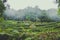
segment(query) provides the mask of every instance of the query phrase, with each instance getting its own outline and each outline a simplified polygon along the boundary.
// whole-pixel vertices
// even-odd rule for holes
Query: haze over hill
[[[18,20],[26,18],[26,15],[28,17],[29,15],[29,18],[34,18],[35,20],[37,16],[37,18],[42,16],[46,16],[51,19],[56,20],[60,20],[60,19],[57,14],[57,9],[52,9],[54,8],[46,10],[42,10],[39,8],[38,7],[38,6],[34,7],[29,7],[22,9],[15,11],[17,10],[7,8],[5,11],[4,15],[6,19],[20,19]]]
[[[52,19],[53,20],[59,21],[60,20],[60,17],[57,15],[57,9],[55,9],[56,8],[56,6],[54,6],[55,8],[51,8],[49,9],[47,5],[42,6],[43,4],[39,6],[39,5],[36,6],[35,3],[34,3],[35,7],[32,7],[32,6],[26,7],[27,8],[19,9],[19,10],[16,10],[14,9],[15,7],[11,9],[12,6],[12,4],[10,3],[10,5],[8,3],[10,2],[14,2],[12,0],[8,1],[5,3],[6,9],[4,13],[4,17],[5,17],[5,19],[9,19],[9,20],[26,20],[27,19],[37,20],[37,19],[40,20],[40,19],[44,19],[45,20],[45,19]],[[52,0],[49,0],[49,1],[47,0],[47,3],[49,2],[49,3],[52,3],[52,4],[49,5],[50,8],[50,5],[53,7],[52,4],[55,5],[52,3]],[[42,9],[40,9],[41,7],[40,6],[42,6],[42,8],[45,8],[45,6],[47,6],[47,8],[46,9],[48,8],[48,10],[42,10]],[[31,2],[34,2],[32,0],[29,5],[32,5]],[[37,3],[39,1],[39,2],[44,2],[40,0],[40,1],[38,0]],[[46,3],[45,1],[44,3]],[[27,1],[27,0],[26,0]],[[22,1],[23,2],[23,1]],[[17,4],[17,3],[16,3]],[[38,4],[39,4],[39,3]],[[20,4],[19,4],[20,5]],[[27,4],[28,5],[28,4]],[[21,5],[22,6],[22,5]],[[10,7],[11,6],[11,7]],[[18,8],[18,7],[17,8]]]

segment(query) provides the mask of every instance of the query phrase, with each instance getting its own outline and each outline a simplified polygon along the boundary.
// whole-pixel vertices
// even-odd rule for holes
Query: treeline
[[[55,21],[59,21],[60,19],[57,14],[57,10],[55,9],[42,10],[40,8],[39,9],[37,5],[36,7],[32,8],[33,7],[28,7],[24,9],[19,10],[17,11],[13,9],[6,9],[5,14],[4,12],[4,16],[3,14],[5,20],[11,20],[24,21],[34,21],[32,22],[37,21],[46,22]]]

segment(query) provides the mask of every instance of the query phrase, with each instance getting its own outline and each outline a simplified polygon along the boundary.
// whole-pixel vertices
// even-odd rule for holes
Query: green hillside
[[[38,22],[24,21],[5,21],[1,23],[0,24],[0,32],[1,36],[0,37],[3,36],[3,38],[0,38],[2,40],[5,36],[7,39],[5,40],[59,40],[60,38],[60,22]],[[8,37],[7,38],[7,36],[8,36]]]

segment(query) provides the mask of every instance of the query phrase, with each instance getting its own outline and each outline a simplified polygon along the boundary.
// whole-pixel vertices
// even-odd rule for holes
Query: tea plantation
[[[0,23],[0,40],[60,40],[60,22],[38,22],[24,21],[4,21]]]

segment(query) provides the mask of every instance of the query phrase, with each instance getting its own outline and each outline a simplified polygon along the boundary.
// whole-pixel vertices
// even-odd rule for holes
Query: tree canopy
[[[60,16],[60,0],[56,0],[56,3],[58,3],[58,12]]]
[[[4,20],[3,15],[3,13],[5,9],[4,2],[3,4],[2,0],[0,0],[0,22],[2,22]]]
[[[5,9],[5,7],[2,1],[0,0],[0,17],[1,17],[3,12]]]

